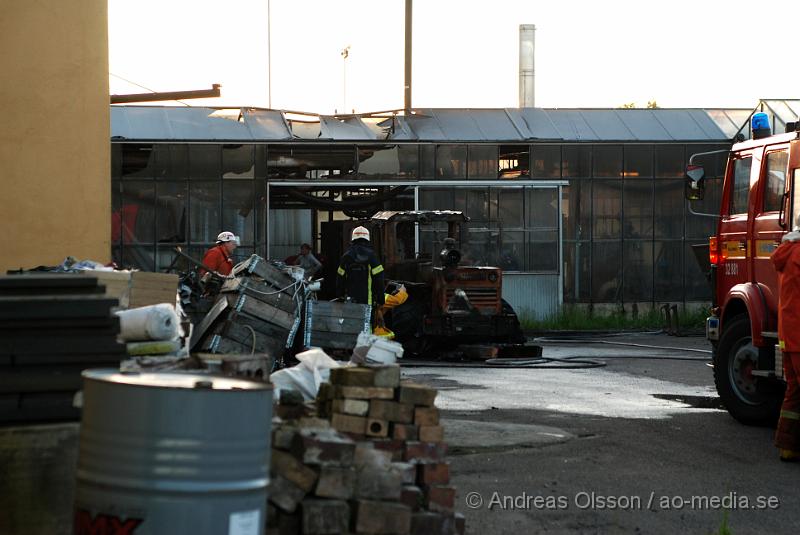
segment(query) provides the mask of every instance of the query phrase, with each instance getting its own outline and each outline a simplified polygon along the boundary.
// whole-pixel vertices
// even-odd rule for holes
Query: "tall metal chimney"
[[[405,0],[405,75],[404,98],[404,108],[407,112],[411,110],[412,66],[412,6],[413,0]]]
[[[535,79],[534,62],[535,40],[535,25],[529,24],[523,24],[519,26],[519,107],[535,107]]]

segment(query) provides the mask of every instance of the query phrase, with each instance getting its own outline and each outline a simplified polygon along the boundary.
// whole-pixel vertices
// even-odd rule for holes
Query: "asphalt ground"
[[[664,335],[627,335],[564,343],[544,343],[543,357],[585,357],[604,361],[607,366],[587,369],[502,369],[404,361],[403,375],[438,388],[437,406],[441,407],[450,454],[452,482],[457,488],[456,510],[466,515],[468,534],[570,533],[601,534],[795,534],[800,532],[800,464],[781,463],[772,442],[773,429],[745,426],[732,419],[720,404],[714,389],[708,342],[700,337],[675,337]]]

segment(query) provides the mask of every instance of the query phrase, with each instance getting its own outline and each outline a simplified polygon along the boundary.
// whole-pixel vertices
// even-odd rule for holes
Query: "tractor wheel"
[[[714,378],[718,394],[729,413],[737,420],[747,425],[774,425],[779,414],[783,396],[783,390],[777,382],[752,375],[758,364],[758,350],[752,343],[750,320],[747,315],[740,315],[731,319],[723,330],[714,361]]]
[[[524,343],[528,340],[523,334],[519,320],[513,308],[505,299],[501,299],[502,311],[503,314],[510,314],[514,315],[514,325],[511,333],[509,337],[509,343]]]
[[[422,323],[424,315],[423,307],[421,303],[414,300],[410,299],[404,303],[395,307],[390,310],[390,316],[387,320],[388,327],[395,333],[395,340],[403,345],[405,353],[409,356],[421,356],[430,346],[429,341],[426,337],[422,335]]]

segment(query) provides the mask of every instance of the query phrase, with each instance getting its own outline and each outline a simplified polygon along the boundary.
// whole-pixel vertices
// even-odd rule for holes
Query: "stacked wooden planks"
[[[179,280],[178,275],[174,274],[139,271],[118,271],[86,270],[79,274],[98,279],[99,283],[105,287],[105,296],[118,298],[120,309],[134,308],[163,303],[175,306]]]
[[[117,299],[105,297],[105,288],[95,278],[69,274],[0,276],[0,422],[17,422],[71,420],[79,419],[79,410],[73,407],[73,397],[81,387],[81,370],[93,367],[118,367],[125,354],[125,345],[118,342],[119,320],[110,310],[118,304]]]

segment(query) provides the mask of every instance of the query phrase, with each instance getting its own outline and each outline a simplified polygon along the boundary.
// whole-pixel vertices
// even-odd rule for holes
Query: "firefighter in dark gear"
[[[783,357],[784,374],[787,385],[775,437],[775,445],[779,449],[780,459],[784,461],[800,461],[800,229],[796,228],[785,235],[780,246],[776,249],[771,258],[778,273],[779,281],[778,326],[779,342]]]
[[[346,297],[353,302],[363,304],[374,305],[374,309],[378,309],[384,302],[384,269],[378,260],[371,246],[369,232],[363,225],[352,230],[351,245],[342,257],[337,273],[337,296]]]

